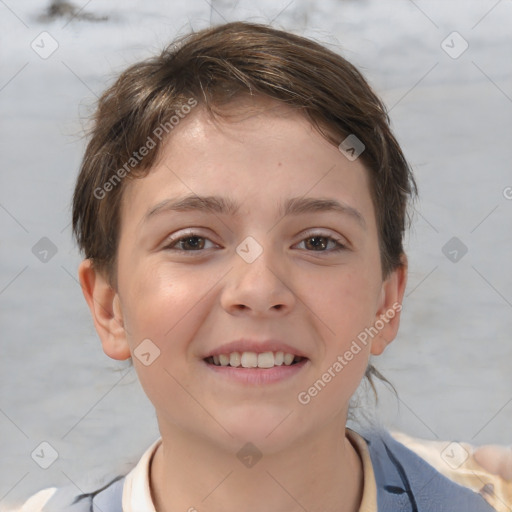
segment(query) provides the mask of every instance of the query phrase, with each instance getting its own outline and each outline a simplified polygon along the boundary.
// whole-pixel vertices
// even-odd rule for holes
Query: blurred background
[[[0,280],[0,511],[44,486],[72,484],[87,492],[114,475],[128,470],[158,434],[154,412],[144,395],[130,366],[111,361],[103,354],[77,280],[80,257],[70,235],[70,196],[85,145],[83,131],[97,97],[123,67],[156,53],[178,35],[235,19],[266,23],[315,39],[338,52],[359,67],[388,106],[394,130],[415,172],[420,192],[407,242],[411,270],[399,337],[374,363],[397,388],[398,399],[385,386],[378,385],[379,404],[371,414],[386,427],[427,439],[462,440],[472,443],[512,443],[512,0],[345,0],[184,0],[103,0],[51,2],[40,0],[0,0],[0,245],[1,257]]]

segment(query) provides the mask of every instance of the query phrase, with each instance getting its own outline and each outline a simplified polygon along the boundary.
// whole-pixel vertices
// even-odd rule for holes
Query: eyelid
[[[345,245],[349,244],[348,240],[343,236],[338,233],[332,231],[325,228],[324,229],[320,228],[312,228],[305,231],[300,234],[301,241],[307,238],[316,236],[320,236],[333,239]]]
[[[199,253],[209,249],[203,249],[195,251],[186,251],[182,249],[178,249],[172,246],[178,242],[183,239],[195,237],[204,239],[210,241],[213,245],[220,246],[210,238],[210,237],[205,235],[200,232],[201,228],[185,228],[180,230],[165,238],[163,242],[163,249],[168,250],[174,250],[181,253],[190,252],[195,252]]]
[[[350,247],[350,243],[346,238],[341,235],[319,228],[312,228],[300,234],[300,240],[293,245],[295,246],[303,242],[309,238],[318,237],[324,237],[333,241],[338,245],[333,249],[325,251],[318,251],[318,253],[327,253],[334,252],[338,250],[345,250]],[[309,252],[317,252],[315,251],[306,251]]]

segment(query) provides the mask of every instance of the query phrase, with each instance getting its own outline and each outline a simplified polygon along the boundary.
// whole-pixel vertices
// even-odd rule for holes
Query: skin
[[[491,473],[500,476],[504,481],[512,482],[512,446],[507,447],[495,445],[487,445],[477,448],[474,452],[474,457],[477,462]]]
[[[160,355],[149,367],[132,358],[142,385],[156,410],[163,442],[150,467],[152,492],[157,511],[188,510],[191,506],[210,511],[246,510],[314,511],[357,510],[362,496],[362,468],[358,454],[344,435],[349,400],[364,375],[370,354],[379,355],[395,337],[399,323],[399,311],[306,406],[296,400],[349,348],[358,335],[402,300],[406,283],[406,263],[386,277],[382,275],[376,222],[366,170],[360,159],[351,162],[297,113],[272,101],[241,100],[231,106],[229,117],[215,122],[199,107],[179,124],[162,149],[158,162],[146,177],[128,182],[123,197],[117,267],[117,289],[110,287],[109,280],[85,260],[79,270],[81,284],[106,354],[115,359],[127,359],[144,339],[149,339],[160,349]],[[256,386],[221,379],[202,361],[205,354],[223,344],[243,337],[282,340],[306,355],[309,361],[292,377],[276,383]],[[149,211],[164,200],[191,195],[220,196],[239,204],[235,213],[161,211],[144,220]],[[291,198],[318,198],[338,201],[358,211],[362,219],[332,210],[282,216],[278,207]],[[253,263],[246,263],[235,250],[248,235],[254,238],[264,251]],[[249,441],[264,455],[259,462],[248,470],[235,455]],[[194,251],[174,239],[190,235],[190,227],[204,248]],[[334,252],[337,243],[312,236],[338,239],[345,248]]]

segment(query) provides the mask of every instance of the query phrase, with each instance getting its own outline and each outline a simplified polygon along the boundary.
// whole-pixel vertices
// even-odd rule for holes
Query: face
[[[269,450],[278,450],[326,428],[344,426],[349,402],[365,371],[370,353],[379,353],[395,334],[404,281],[401,270],[382,280],[377,228],[367,173],[360,159],[351,161],[319,135],[305,119],[285,106],[260,104],[256,110],[241,106],[229,119],[214,121],[200,108],[178,125],[147,177],[129,182],[123,196],[121,233],[118,250],[117,287],[112,303],[118,327],[113,335],[102,337],[106,353],[132,355],[141,383],[156,409],[162,432],[185,431],[225,446],[237,446],[249,440]],[[371,337],[367,332],[383,314],[388,316],[377,334]]]

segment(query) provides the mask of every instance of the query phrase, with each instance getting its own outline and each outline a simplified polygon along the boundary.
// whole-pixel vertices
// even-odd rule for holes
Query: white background
[[[317,39],[357,64],[389,107],[393,126],[418,179],[420,195],[407,245],[410,262],[410,276],[400,336],[376,364],[398,390],[399,400],[380,386],[379,422],[422,438],[512,443],[512,199],[512,113],[512,0],[448,1],[375,0],[369,1],[215,1],[212,8],[206,0],[167,1],[97,0],[77,4],[83,14],[108,17],[107,22],[62,18],[52,21],[38,21],[47,4],[41,0],[0,0],[0,218],[1,246],[0,295],[1,347],[0,370],[0,509],[43,487],[72,482],[85,491],[93,488],[107,476],[128,470],[157,435],[153,410],[139,387],[132,369],[109,360],[102,352],[75,274],[80,259],[70,233],[70,199],[84,146],[83,127],[96,98],[117,73],[132,62],[158,52],[177,35],[215,23],[243,19],[271,24]],[[29,456],[42,440],[51,444],[60,456],[46,471]],[[43,60],[30,46],[46,30],[59,45],[51,56]],[[440,45],[455,30],[470,46],[455,60]],[[38,260],[31,249],[44,236],[57,247],[57,252],[46,264]],[[457,263],[450,261],[441,250],[454,235],[469,249]],[[463,41],[452,35],[447,41],[454,53],[462,49]]]

